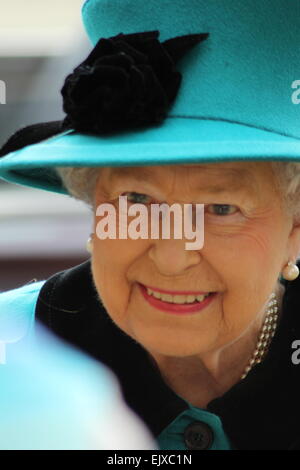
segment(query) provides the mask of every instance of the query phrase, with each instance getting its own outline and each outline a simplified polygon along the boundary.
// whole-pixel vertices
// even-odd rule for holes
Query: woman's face
[[[242,337],[264,312],[270,295],[278,285],[278,276],[289,259],[296,259],[300,241],[299,228],[292,228],[292,220],[286,215],[280,196],[275,188],[274,177],[269,162],[240,162],[214,164],[182,165],[112,168],[103,168],[96,186],[95,199],[96,207],[103,203],[113,204],[118,214],[119,195],[127,196],[128,204],[143,203],[150,209],[150,203],[184,204],[193,203],[204,204],[204,246],[200,249],[188,251],[185,247],[187,239],[161,239],[99,239],[95,233],[92,260],[92,269],[95,286],[108,313],[117,326],[141,344],[150,352],[163,355],[181,357],[204,354],[221,349]],[[188,313],[180,314],[161,309],[149,302],[142,293],[140,285],[174,293],[187,291],[200,292],[217,292],[204,309]],[[94,232],[98,223],[103,217],[95,215]],[[128,223],[135,218],[128,216]]]

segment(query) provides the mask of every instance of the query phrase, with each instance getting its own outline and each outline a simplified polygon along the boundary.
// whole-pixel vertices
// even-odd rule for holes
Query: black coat
[[[90,260],[77,266],[58,273],[45,282],[40,292],[36,306],[36,318],[60,336],[110,367],[118,377],[127,403],[142,418],[156,437],[183,411],[187,409],[187,403],[173,392],[162,379],[158,369],[144,349],[115,325],[100,302],[92,277]],[[239,382],[223,395],[211,401],[206,409],[220,417],[226,434],[236,449],[300,449],[300,365],[294,365],[291,358],[294,351],[292,344],[294,340],[300,340],[300,276],[293,282],[282,281],[286,287],[282,308],[282,315],[267,356],[261,364],[255,366],[244,380]]]

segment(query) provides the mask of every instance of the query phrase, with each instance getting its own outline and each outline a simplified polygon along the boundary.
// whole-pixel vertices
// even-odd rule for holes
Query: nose
[[[154,242],[151,246],[148,253],[150,258],[155,264],[157,269],[162,275],[171,276],[184,274],[186,270],[198,264],[201,260],[202,256],[198,250],[187,250],[185,247],[186,240],[170,238],[172,239],[160,239]]]

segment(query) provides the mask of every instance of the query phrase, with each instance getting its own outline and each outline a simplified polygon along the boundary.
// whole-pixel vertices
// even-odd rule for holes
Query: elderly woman
[[[299,415],[300,372],[298,354],[300,343],[298,256],[300,249],[299,179],[300,139],[296,64],[300,63],[300,53],[296,46],[300,38],[300,5],[287,9],[284,0],[251,1],[157,0],[114,0],[88,0],[83,7],[84,24],[95,47],[84,62],[67,77],[62,90],[66,117],[63,121],[30,126],[16,133],[3,148],[0,173],[5,180],[69,194],[85,201],[93,211],[94,230],[88,243],[91,258],[85,263],[54,275],[39,288],[31,306],[35,316],[57,334],[109,366],[119,379],[126,401],[148,426],[162,449],[300,449]],[[186,248],[187,236],[130,236],[127,221],[134,222],[132,207],[137,202],[144,217],[141,230],[153,219],[150,209],[156,204],[196,205],[201,216],[197,227],[204,237],[201,247]],[[105,210],[115,209],[115,218],[106,218],[108,232],[102,231]],[[127,196],[128,207],[124,210],[120,196]]]

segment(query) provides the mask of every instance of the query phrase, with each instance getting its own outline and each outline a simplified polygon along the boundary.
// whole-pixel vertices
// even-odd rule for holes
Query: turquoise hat
[[[64,189],[53,167],[65,166],[136,166],[190,163],[214,163],[237,160],[300,160],[300,0],[87,0],[82,9],[83,22],[94,48],[86,60],[68,76],[62,89],[66,118],[62,121],[30,126],[17,132],[0,150],[0,177],[8,181],[64,193]]]

